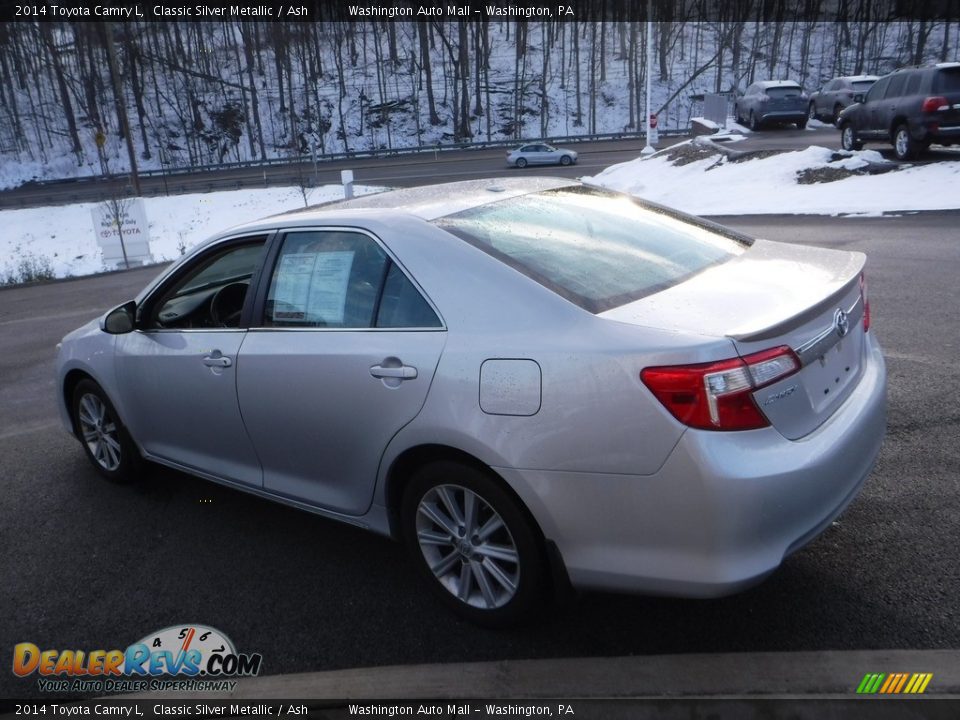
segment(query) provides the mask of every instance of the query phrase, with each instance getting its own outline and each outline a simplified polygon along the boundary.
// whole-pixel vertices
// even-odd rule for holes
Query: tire
[[[819,119],[816,111],[816,107],[815,102],[810,101],[808,108],[808,120],[815,120]]]
[[[796,125],[799,130],[803,130],[806,128],[807,124],[807,120],[805,119],[797,122]]]
[[[741,119],[739,111],[739,107],[735,104],[733,113],[734,115],[734,119],[737,124],[741,123]]]
[[[526,167],[528,163],[528,162],[525,158],[521,157],[516,160],[516,167],[521,169]]]
[[[572,164],[572,160],[569,156],[565,155],[560,157],[560,165],[564,166],[568,166]]]
[[[508,627],[527,619],[541,605],[547,583],[547,563],[539,532],[528,519],[518,502],[488,473],[472,466],[452,461],[437,461],[421,468],[414,473],[405,491],[401,507],[401,526],[408,553],[432,591],[454,612],[473,623],[488,627]],[[470,522],[468,504],[474,508],[474,521]]]
[[[139,451],[102,388],[93,381],[86,379],[77,384],[72,397],[72,415],[77,436],[89,460],[100,475],[110,482],[127,483],[137,478],[142,467]]]
[[[753,131],[760,131],[760,123],[757,121],[753,111],[751,110],[749,114],[749,128]]]
[[[901,161],[905,161],[913,159],[919,154],[921,146],[911,135],[907,125],[903,123],[896,128],[893,134],[892,141],[896,158]]]
[[[843,149],[847,151],[854,151],[861,150],[863,146],[863,142],[859,140],[856,131],[851,123],[847,121],[841,128],[841,144]]]

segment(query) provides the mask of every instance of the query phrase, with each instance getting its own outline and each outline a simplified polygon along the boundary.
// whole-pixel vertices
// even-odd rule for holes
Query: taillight
[[[870,308],[867,289],[867,282],[865,278],[865,273],[860,273],[859,286],[861,297],[864,307],[863,321],[864,333],[869,330],[871,318],[870,315]]]
[[[940,96],[935,96],[931,97],[927,97],[923,102],[920,110],[925,113],[940,112],[945,111],[949,109],[949,102],[946,97]]]
[[[765,103],[769,101],[770,97],[765,94],[761,94],[758,100],[761,103]]]
[[[800,361],[789,347],[781,346],[738,358],[703,364],[646,368],[641,373],[641,380],[677,420],[691,427],[708,430],[745,430],[766,427],[769,423],[752,398],[752,392],[799,371]]]

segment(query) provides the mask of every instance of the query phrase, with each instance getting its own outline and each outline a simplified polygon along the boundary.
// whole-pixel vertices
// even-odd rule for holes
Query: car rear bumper
[[[761,122],[800,122],[807,119],[807,108],[793,110],[769,111],[760,113],[759,117]]]
[[[815,538],[853,499],[876,462],[886,425],[885,365],[878,343],[868,334],[866,369],[857,388],[827,422],[801,440],[789,441],[772,428],[733,433],[687,430],[661,469],[650,476],[499,469],[537,518],[546,538],[556,544],[574,586],[693,597],[719,597],[750,586],[777,568],[785,557]]]

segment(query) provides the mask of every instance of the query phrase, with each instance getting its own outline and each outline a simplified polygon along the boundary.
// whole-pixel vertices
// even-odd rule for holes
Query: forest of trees
[[[57,164],[59,174],[123,173],[128,167],[125,136],[129,132],[139,164],[145,167],[191,166],[386,147],[432,146],[441,143],[562,136],[643,129],[646,39],[644,22],[402,21],[267,22],[0,23],[0,163]],[[960,22],[918,19],[889,22],[858,14],[835,21],[774,21],[757,19],[758,0],[737,0],[708,22],[660,0],[653,37],[655,101],[651,109],[661,115],[660,127],[685,127],[698,109],[694,97],[705,92],[733,92],[760,78],[791,78],[811,91],[836,75],[887,72],[899,66],[957,59]]]

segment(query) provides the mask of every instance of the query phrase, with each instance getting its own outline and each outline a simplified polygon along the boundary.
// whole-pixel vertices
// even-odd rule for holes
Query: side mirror
[[[863,93],[856,93],[853,97],[853,102],[856,103],[863,103],[864,101],[864,97],[865,97]]]
[[[129,301],[106,314],[101,321],[101,330],[109,334],[124,334],[132,332],[135,325],[136,303],[133,301]]]

